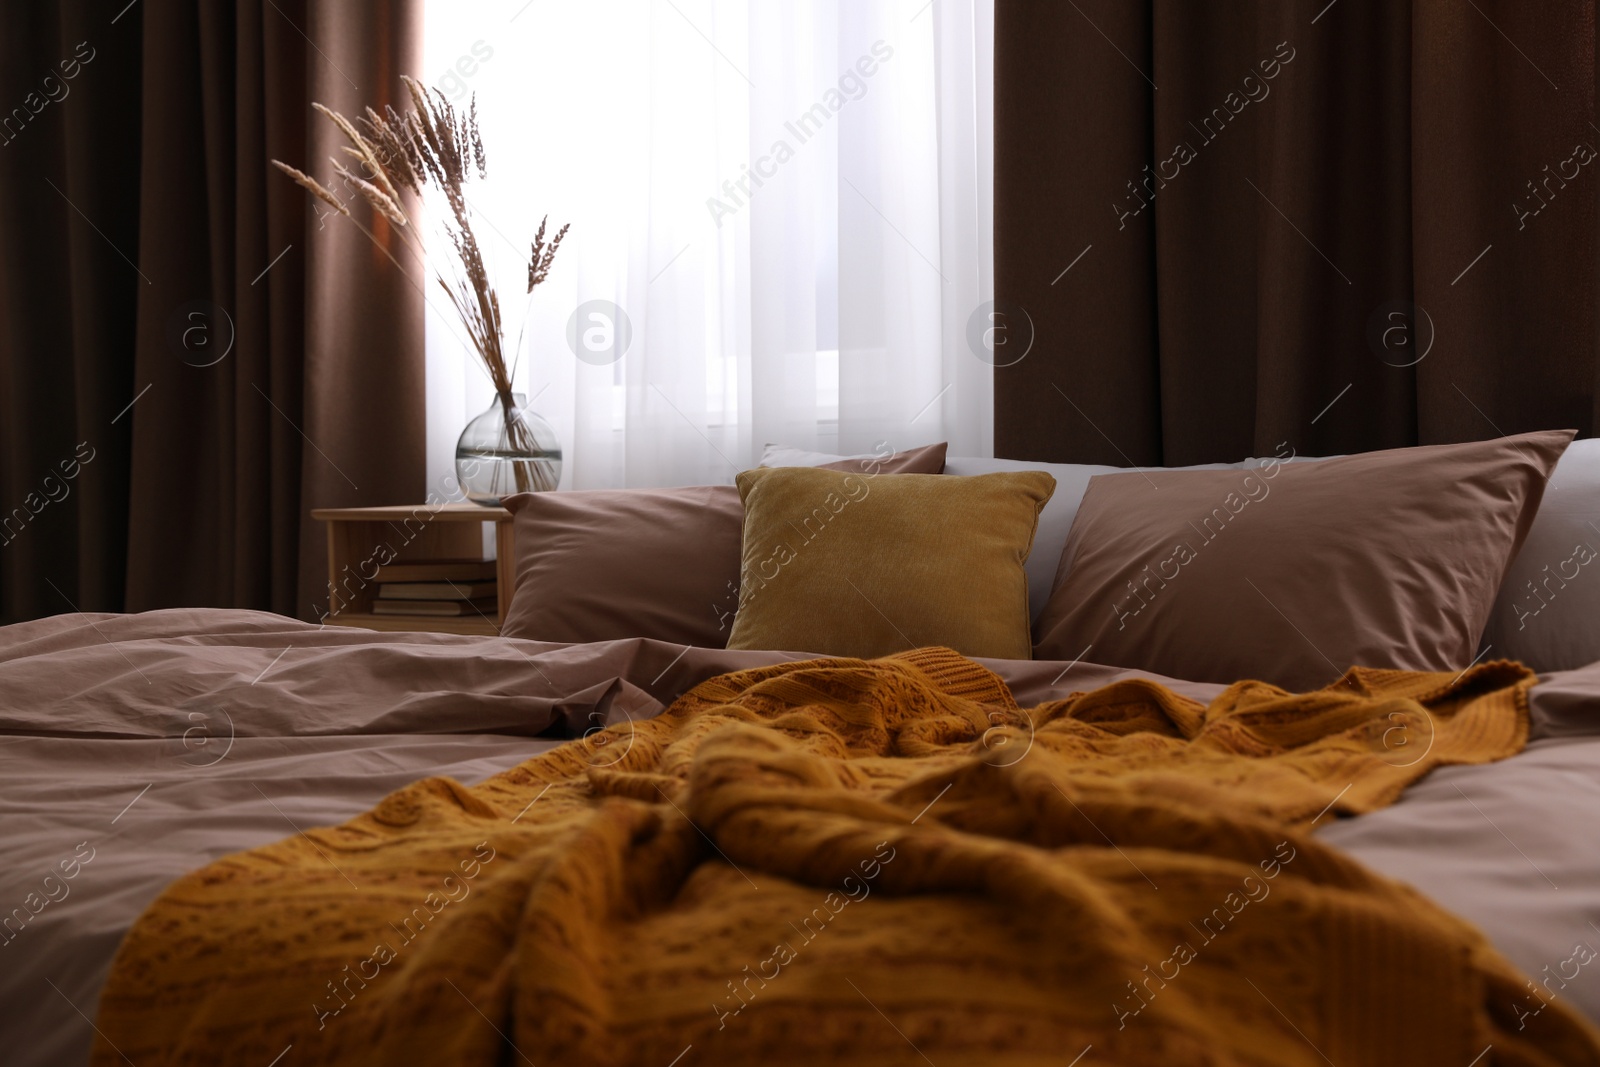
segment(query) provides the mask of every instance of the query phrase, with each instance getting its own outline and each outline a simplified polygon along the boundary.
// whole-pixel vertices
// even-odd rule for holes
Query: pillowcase
[[[1517,659],[1542,672],[1580,668],[1600,659],[1600,439],[1573,441],[1555,467],[1526,538],[1505,577],[1483,639],[1493,647],[1490,656]]]
[[[736,480],[745,505],[741,597],[728,648],[780,650],[866,658],[922,646],[943,645],[969,656],[1027,659],[1030,645],[1026,563],[1040,510],[1053,492],[1054,478],[1038,471],[963,478],[909,475],[883,479],[819,469],[766,468],[743,472]]]
[[[1027,562],[1030,606],[1033,620],[1037,621],[1045,606],[1057,580],[1063,550],[1078,507],[1091,478],[1097,475],[1128,472],[1129,468],[1096,465],[1044,463],[1003,459],[950,457],[945,460],[944,473],[961,476],[1030,470],[1043,471],[1052,475],[1056,482],[1056,490],[1040,515],[1033,550]],[[1207,464],[1198,466],[1175,468],[1140,468],[1136,469],[1220,470],[1237,469],[1241,464]]]
[[[814,467],[826,469],[869,472],[875,464],[879,473],[916,473],[937,474],[943,472],[948,444],[941,442],[887,455],[883,452],[843,455],[814,452],[770,443],[765,445],[759,467]]]
[[[516,588],[500,631],[503,636],[564,643],[578,643],[640,637],[703,647],[724,647],[737,606],[743,509],[737,488],[726,486],[552,492],[511,496],[504,503],[515,515]],[[841,460],[841,469],[861,474],[898,472],[937,473],[943,466],[945,446],[941,444],[883,457]]]
[[[501,635],[567,644],[640,637],[706,647],[723,647],[736,605],[743,508],[734,486],[702,486],[673,488],[551,492],[515,495],[505,501],[513,512],[517,583],[501,629]]]
[[[1070,533],[1063,560],[1063,577],[1039,621],[1035,658],[1077,659],[1140,669],[1187,680],[1227,683],[1253,677],[1299,691],[1326,685],[1351,665],[1453,671],[1471,663],[1509,561],[1525,538],[1550,472],[1574,432],[1547,431],[1491,441],[1382,451],[1310,463],[1272,463],[1252,472],[1151,472],[1093,477]]]
[[[1516,659],[1541,672],[1574,669],[1600,661],[1600,576],[1590,576],[1591,567],[1600,551],[1600,439],[1572,441],[1554,468],[1536,514],[1520,550],[1507,571],[1482,639],[1490,657]],[[1313,462],[1332,457],[1295,457],[1295,461]],[[1248,470],[1266,461],[1252,459],[1244,463]]]

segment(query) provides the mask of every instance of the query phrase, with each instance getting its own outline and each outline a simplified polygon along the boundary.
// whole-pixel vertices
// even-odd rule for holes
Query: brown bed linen
[[[724,648],[738,604],[743,508],[737,488],[730,485],[651,489],[595,490],[517,495],[505,502],[515,512],[516,590],[501,630],[506,636],[569,643],[645,638],[699,647]],[[825,469],[855,472],[939,474],[943,471],[946,444],[940,443],[878,457],[840,460]]]
[[[792,659],[780,654],[698,649],[640,640],[566,647],[514,640],[317,627],[258,612],[181,609],[133,615],[63,615],[0,630],[0,855],[0,898],[14,907],[82,841],[98,852],[70,886],[70,897],[49,903],[2,949],[0,1039],[11,1067],[50,1067],[87,1061],[96,1002],[116,947],[137,916],[171,880],[225,854],[274,842],[292,829],[341,824],[410,782],[436,774],[475,783],[554,745],[536,735],[560,716],[575,726],[653,716],[678,693],[717,673]],[[1374,870],[1402,879],[1481,928],[1523,972],[1550,981],[1554,994],[1600,1021],[1600,988],[1590,968],[1563,986],[1548,977],[1573,954],[1575,937],[1600,947],[1581,920],[1600,906],[1600,859],[1583,830],[1600,822],[1600,666],[1554,676],[1532,690],[1530,748],[1510,761],[1436,769],[1390,808],[1355,819],[1322,818],[1317,830]],[[1142,674],[1093,662],[987,661],[1025,707]],[[1164,679],[1162,683],[1196,700],[1211,701],[1222,686]],[[1426,737],[1391,734],[1395,760],[1409,760]],[[1539,1006],[1526,996],[1505,1006],[1512,1014]],[[238,733],[228,745],[225,710]]]
[[[1501,661],[1452,676],[1353,670],[1339,686],[1297,697],[1258,683],[1238,683],[1206,705],[1138,680],[1023,712],[998,676],[946,650],[926,649],[874,661],[822,660],[760,668],[706,681],[657,718],[534,758],[472,790],[436,777],[401,790],[355,821],[216,862],[169,888],[128,936],[102,997],[94,1064],[247,1060],[289,1042],[301,1064],[385,1063],[424,1047],[461,1064],[503,1063],[506,1042],[532,1063],[660,1063],[694,1045],[705,1062],[878,1064],[911,1046],[940,1064],[1033,1064],[1087,1042],[1118,1063],[1315,1063],[1308,1043],[1340,1063],[1459,1066],[1485,1042],[1520,1048],[1531,1063],[1600,1064],[1600,1035],[1560,1003],[1515,1032],[1498,1006],[1524,983],[1476,931],[1403,886],[1379,878],[1303,833],[1323,812],[1380,808],[1435,765],[1494,761],[1518,751],[1526,738],[1529,671]],[[1425,758],[1397,764],[1386,740],[1397,723],[1435,735]],[[1032,744],[1023,758],[983,741],[997,721]]]
[[[1252,471],[1138,472],[1093,477],[1069,536],[1055,590],[1036,627],[1035,657],[1057,659],[1080,657],[1185,678],[1225,683],[1253,676],[1296,690],[1321,686],[1353,665],[1426,670],[1461,669],[1474,660],[1503,576],[1534,518],[1549,474],[1574,432],[1547,431],[1487,441],[1373,452],[1309,463],[1276,463]]]

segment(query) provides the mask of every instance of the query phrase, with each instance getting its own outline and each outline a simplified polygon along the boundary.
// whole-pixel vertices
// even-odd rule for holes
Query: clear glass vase
[[[563,455],[558,438],[548,422],[527,407],[525,394],[499,394],[487,410],[469,422],[458,440],[455,462],[457,477],[468,499],[485,506],[499,506],[503,497],[518,493],[556,490],[561,476]]]

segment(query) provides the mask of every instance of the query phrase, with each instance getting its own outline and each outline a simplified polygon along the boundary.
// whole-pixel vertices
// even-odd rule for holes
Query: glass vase
[[[469,422],[458,440],[455,463],[458,481],[469,499],[484,506],[499,506],[506,495],[555,490],[561,477],[563,455],[558,438],[546,420],[526,407],[525,394],[498,394],[487,410]]]

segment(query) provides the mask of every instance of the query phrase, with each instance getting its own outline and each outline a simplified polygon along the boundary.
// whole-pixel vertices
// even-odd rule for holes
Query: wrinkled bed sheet
[[[798,658],[784,653],[708,650],[641,640],[562,646],[509,639],[323,628],[260,612],[179,609],[134,615],[67,615],[0,629],[0,918],[21,909],[0,935],[0,1047],[8,1064],[66,1065],[86,1063],[99,989],[122,934],[168,881],[221,855],[350,818],[402,785],[428,775],[448,775],[470,785],[586,730],[653,716],[694,685],[719,673]],[[1600,1021],[1600,954],[1600,921],[1600,669],[1600,665],[1545,677],[1532,693],[1533,728],[1527,751],[1497,765],[1437,770],[1387,810],[1325,825],[1323,836],[1383,873],[1407,881],[1484,930],[1503,953],[1554,994]],[[1006,680],[1023,707],[1141,673],[1083,663],[982,661]],[[1207,700],[1222,687],[1157,678],[1189,696]],[[1429,738],[1396,737],[1397,760],[1423,751]],[[1538,1008],[1532,993],[1515,1011]]]

